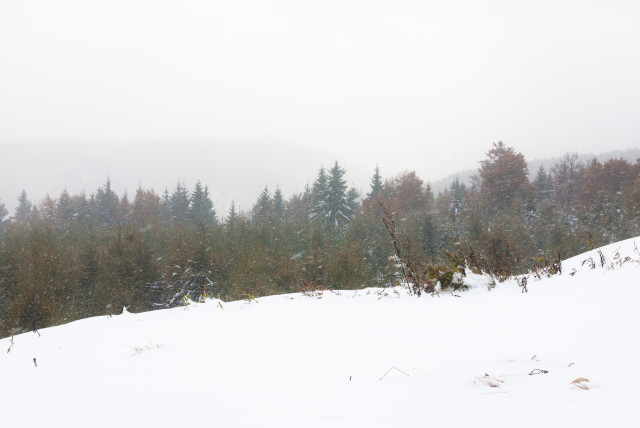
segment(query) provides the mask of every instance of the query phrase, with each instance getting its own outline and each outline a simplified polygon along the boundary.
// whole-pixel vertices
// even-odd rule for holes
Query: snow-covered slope
[[[170,310],[87,319],[62,326],[0,340],[0,422],[5,427],[169,426],[349,427],[436,426],[601,426],[640,427],[640,417],[634,408],[640,398],[637,329],[640,325],[640,314],[636,309],[640,296],[640,264],[629,262],[612,269],[582,265],[588,254],[565,261],[562,275],[529,283],[529,293],[523,294],[514,281],[499,284],[489,292],[486,277],[471,276],[474,287],[468,292],[416,298],[399,289],[373,289],[335,293],[278,296],[228,303],[213,301]],[[631,240],[605,247],[602,251],[611,261],[617,248],[622,255],[640,259]],[[571,384],[580,377],[590,381]]]

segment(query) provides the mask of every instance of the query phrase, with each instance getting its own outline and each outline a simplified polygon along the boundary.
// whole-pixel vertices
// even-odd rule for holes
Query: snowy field
[[[215,426],[290,427],[410,427],[414,426],[559,427],[639,427],[640,415],[635,407],[640,401],[640,345],[637,331],[640,326],[640,265],[630,262],[612,269],[602,268],[594,251],[595,270],[581,263],[590,255],[581,255],[563,263],[563,275],[528,283],[529,293],[524,294],[513,280],[488,291],[489,278],[472,276],[472,290],[438,296],[409,297],[402,289],[372,289],[334,293],[277,296],[229,303],[214,301],[169,310],[86,319],[65,325],[0,340],[0,427],[91,427],[104,426],[145,427]],[[617,248],[622,255],[640,259],[631,239],[602,249],[610,263]]]

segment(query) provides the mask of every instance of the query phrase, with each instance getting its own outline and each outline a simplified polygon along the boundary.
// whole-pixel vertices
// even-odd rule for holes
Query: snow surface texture
[[[523,294],[514,281],[505,282],[488,291],[489,278],[473,275],[467,278],[474,285],[470,291],[433,297],[408,296],[403,289],[372,289],[305,295],[295,294],[228,303],[214,301],[169,310],[86,319],[61,326],[0,340],[0,421],[2,427],[191,426],[298,427],[520,426],[640,427],[640,417],[635,406],[640,400],[639,338],[640,265],[630,262],[614,269],[581,265],[590,253],[565,261],[562,275],[528,283],[529,293]],[[602,249],[611,261],[616,250],[638,259],[632,239]],[[579,377],[590,380],[573,384]]]

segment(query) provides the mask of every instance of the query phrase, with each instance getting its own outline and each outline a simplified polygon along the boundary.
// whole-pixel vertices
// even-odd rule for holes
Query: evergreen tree
[[[71,208],[70,212],[72,217],[83,223],[91,220],[91,216],[92,214],[89,201],[88,201],[84,192],[76,195],[71,196]]]
[[[351,187],[347,193],[346,198],[347,205],[349,208],[352,214],[356,212],[356,211],[360,205],[358,201],[359,195],[358,191],[353,187]]]
[[[8,212],[3,202],[0,199],[0,222],[1,224],[4,220],[4,219],[8,214]]]
[[[427,185],[425,191],[425,196],[427,207],[429,210],[434,201],[434,197],[432,189],[429,182]]]
[[[227,218],[227,223],[231,224],[232,223],[237,219],[238,215],[235,203],[232,199],[231,204]]]
[[[326,203],[326,215],[327,223],[336,226],[341,226],[347,223],[353,215],[353,209],[350,205],[346,195],[346,191],[347,187],[346,182],[343,177],[346,171],[336,161],[330,172],[330,176],[328,184],[328,191]]]
[[[210,196],[208,186],[205,185],[204,194],[204,211],[206,214],[206,218],[212,223],[217,223],[217,214]]]
[[[440,248],[440,242],[437,230],[433,216],[430,214],[426,214],[422,219],[420,226],[420,236],[423,249],[430,260],[434,260],[436,257]]]
[[[285,216],[285,205],[282,193],[279,187],[277,187],[273,197],[273,210],[275,214],[281,222],[284,222]]]
[[[371,199],[374,198],[383,187],[382,179],[380,173],[379,168],[380,167],[376,166],[374,172],[374,174],[371,180],[371,190],[369,194],[367,195],[367,199]]]
[[[313,185],[311,193],[311,198],[310,219],[313,221],[327,222],[327,214],[328,208],[327,208],[329,189],[328,183],[329,179],[323,166],[321,167],[316,180]]]
[[[566,153],[562,158],[552,169],[552,174],[554,186],[554,195],[557,203],[560,207],[565,218],[566,219],[570,218],[579,196],[580,188],[580,173],[584,166],[579,162],[577,153]]]
[[[107,224],[113,224],[116,220],[118,204],[119,204],[119,199],[116,193],[112,189],[110,179],[108,176],[106,183],[98,189],[93,199],[92,208],[97,219]]]
[[[536,196],[536,201],[540,202],[541,201],[550,198],[553,191],[552,181],[550,175],[546,172],[545,167],[541,165],[538,170],[535,178],[533,183],[535,188]]]
[[[455,222],[459,214],[465,209],[464,198],[466,191],[466,187],[464,183],[461,183],[457,176],[450,186],[448,192],[451,198],[449,206],[449,215],[455,224]]]
[[[58,219],[62,221],[69,221],[73,218],[74,212],[72,200],[69,194],[65,188],[61,193],[58,199],[57,204],[57,208],[56,210]]]
[[[117,213],[116,217],[118,222],[123,222],[129,217],[131,209],[131,205],[128,197],[128,193],[125,191],[117,207]]]
[[[273,201],[267,186],[265,186],[258,199],[254,207],[254,218],[257,220],[265,219],[272,213],[273,209]]]
[[[312,188],[306,182],[304,191],[302,195],[302,203],[300,207],[303,211],[298,214],[304,215],[304,218],[309,222],[310,218],[313,201]]]
[[[18,199],[18,207],[16,208],[15,217],[18,220],[27,220],[31,219],[33,206],[25,190],[23,189]]]
[[[190,199],[189,192],[185,186],[179,182],[178,182],[174,191],[169,200],[169,212],[172,220],[180,222],[186,221],[189,217],[190,213]]]
[[[215,211],[213,207],[213,204],[209,196],[208,186],[203,187],[199,181],[197,181],[191,199],[190,218],[199,224],[211,224],[215,223]]]
[[[312,201],[312,192],[310,187],[308,183],[306,185],[305,183],[305,188],[303,193],[302,195],[302,199],[310,208]]]
[[[168,189],[165,188],[165,190],[162,196],[161,203],[161,215],[162,217],[165,221],[170,219],[171,217],[171,199],[169,194]]]

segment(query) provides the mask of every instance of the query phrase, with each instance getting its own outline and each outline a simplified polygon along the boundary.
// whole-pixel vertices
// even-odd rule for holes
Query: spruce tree
[[[72,217],[76,219],[80,222],[86,222],[90,220],[92,214],[91,207],[85,193],[84,192],[71,196],[71,210],[70,210]]]
[[[535,178],[533,183],[535,187],[536,199],[537,202],[541,202],[542,200],[550,198],[552,195],[553,189],[552,184],[552,180],[550,176],[546,171],[543,165],[541,165],[538,170]]]
[[[372,177],[370,185],[371,185],[371,190],[369,194],[367,195],[367,199],[371,199],[375,197],[383,187],[382,179],[380,173],[379,168],[376,164],[373,177]]]
[[[304,191],[302,195],[302,202],[301,206],[302,210],[299,214],[303,215],[307,222],[310,220],[312,205],[313,199],[311,187],[306,182]]]
[[[425,196],[427,207],[428,208],[430,208],[434,201],[434,197],[432,189],[429,182],[427,185],[425,191]]]
[[[203,187],[199,181],[197,181],[191,199],[190,218],[198,224],[211,224],[215,223],[215,211],[213,207],[213,204],[209,196],[208,188],[207,186]]]
[[[118,205],[117,210],[117,218],[118,222],[124,222],[129,218],[131,210],[131,204],[128,197],[128,193],[125,191]]]
[[[346,197],[347,205],[348,206],[350,210],[352,215],[353,215],[360,205],[358,201],[359,195],[358,191],[353,187],[351,187],[347,193]]]
[[[310,206],[311,206],[312,198],[312,192],[310,187],[308,183],[304,185],[306,186],[302,195],[302,200]]]
[[[329,188],[328,183],[329,179],[325,170],[322,166],[319,171],[318,176],[312,187],[311,196],[310,220],[317,221],[326,222],[328,209],[327,207]]]
[[[340,167],[337,160],[330,171],[330,175],[328,185],[328,191],[325,208],[327,223],[336,226],[342,226],[353,216],[353,210],[347,199],[346,192],[347,187],[346,182],[343,177],[346,172],[344,168]]]
[[[275,214],[281,222],[284,222],[285,212],[285,205],[282,193],[279,187],[277,187],[273,197],[273,210]]]
[[[8,214],[8,212],[3,202],[0,199],[0,223],[2,223],[4,219]]]
[[[232,223],[236,220],[238,215],[235,203],[232,199],[231,204],[227,218],[227,223],[231,224]]]
[[[15,217],[18,220],[28,220],[31,218],[33,206],[25,190],[23,189],[18,199],[18,207],[16,208]]]
[[[451,197],[451,201],[449,205],[449,214],[455,223],[457,216],[465,209],[464,201],[464,197],[466,192],[466,187],[464,183],[461,183],[458,177],[456,177],[449,187],[449,194]]]
[[[273,209],[273,201],[269,191],[268,186],[265,186],[258,199],[254,208],[254,218],[257,220],[265,219],[272,213]]]
[[[178,182],[174,191],[171,195],[169,201],[169,210],[170,216],[174,221],[183,222],[189,218],[190,210],[190,197],[187,189],[182,183]]]
[[[436,257],[440,248],[440,241],[438,238],[438,233],[433,216],[430,214],[426,214],[422,219],[420,226],[420,235],[422,248],[432,262]]]
[[[217,214],[210,196],[209,190],[207,185],[205,185],[204,194],[204,211],[206,214],[206,218],[212,223],[216,223],[217,219]]]
[[[93,199],[93,204],[92,208],[97,219],[107,224],[112,224],[116,221],[117,208],[119,203],[119,199],[116,193],[112,189],[110,179],[108,176],[105,184],[98,189]]]
[[[58,219],[62,221],[70,221],[73,217],[74,211],[71,197],[65,188],[61,193],[58,199],[57,204],[57,208],[56,210]]]
[[[165,188],[165,190],[162,196],[161,203],[161,215],[162,217],[165,221],[170,219],[171,217],[171,201],[168,189]]]

